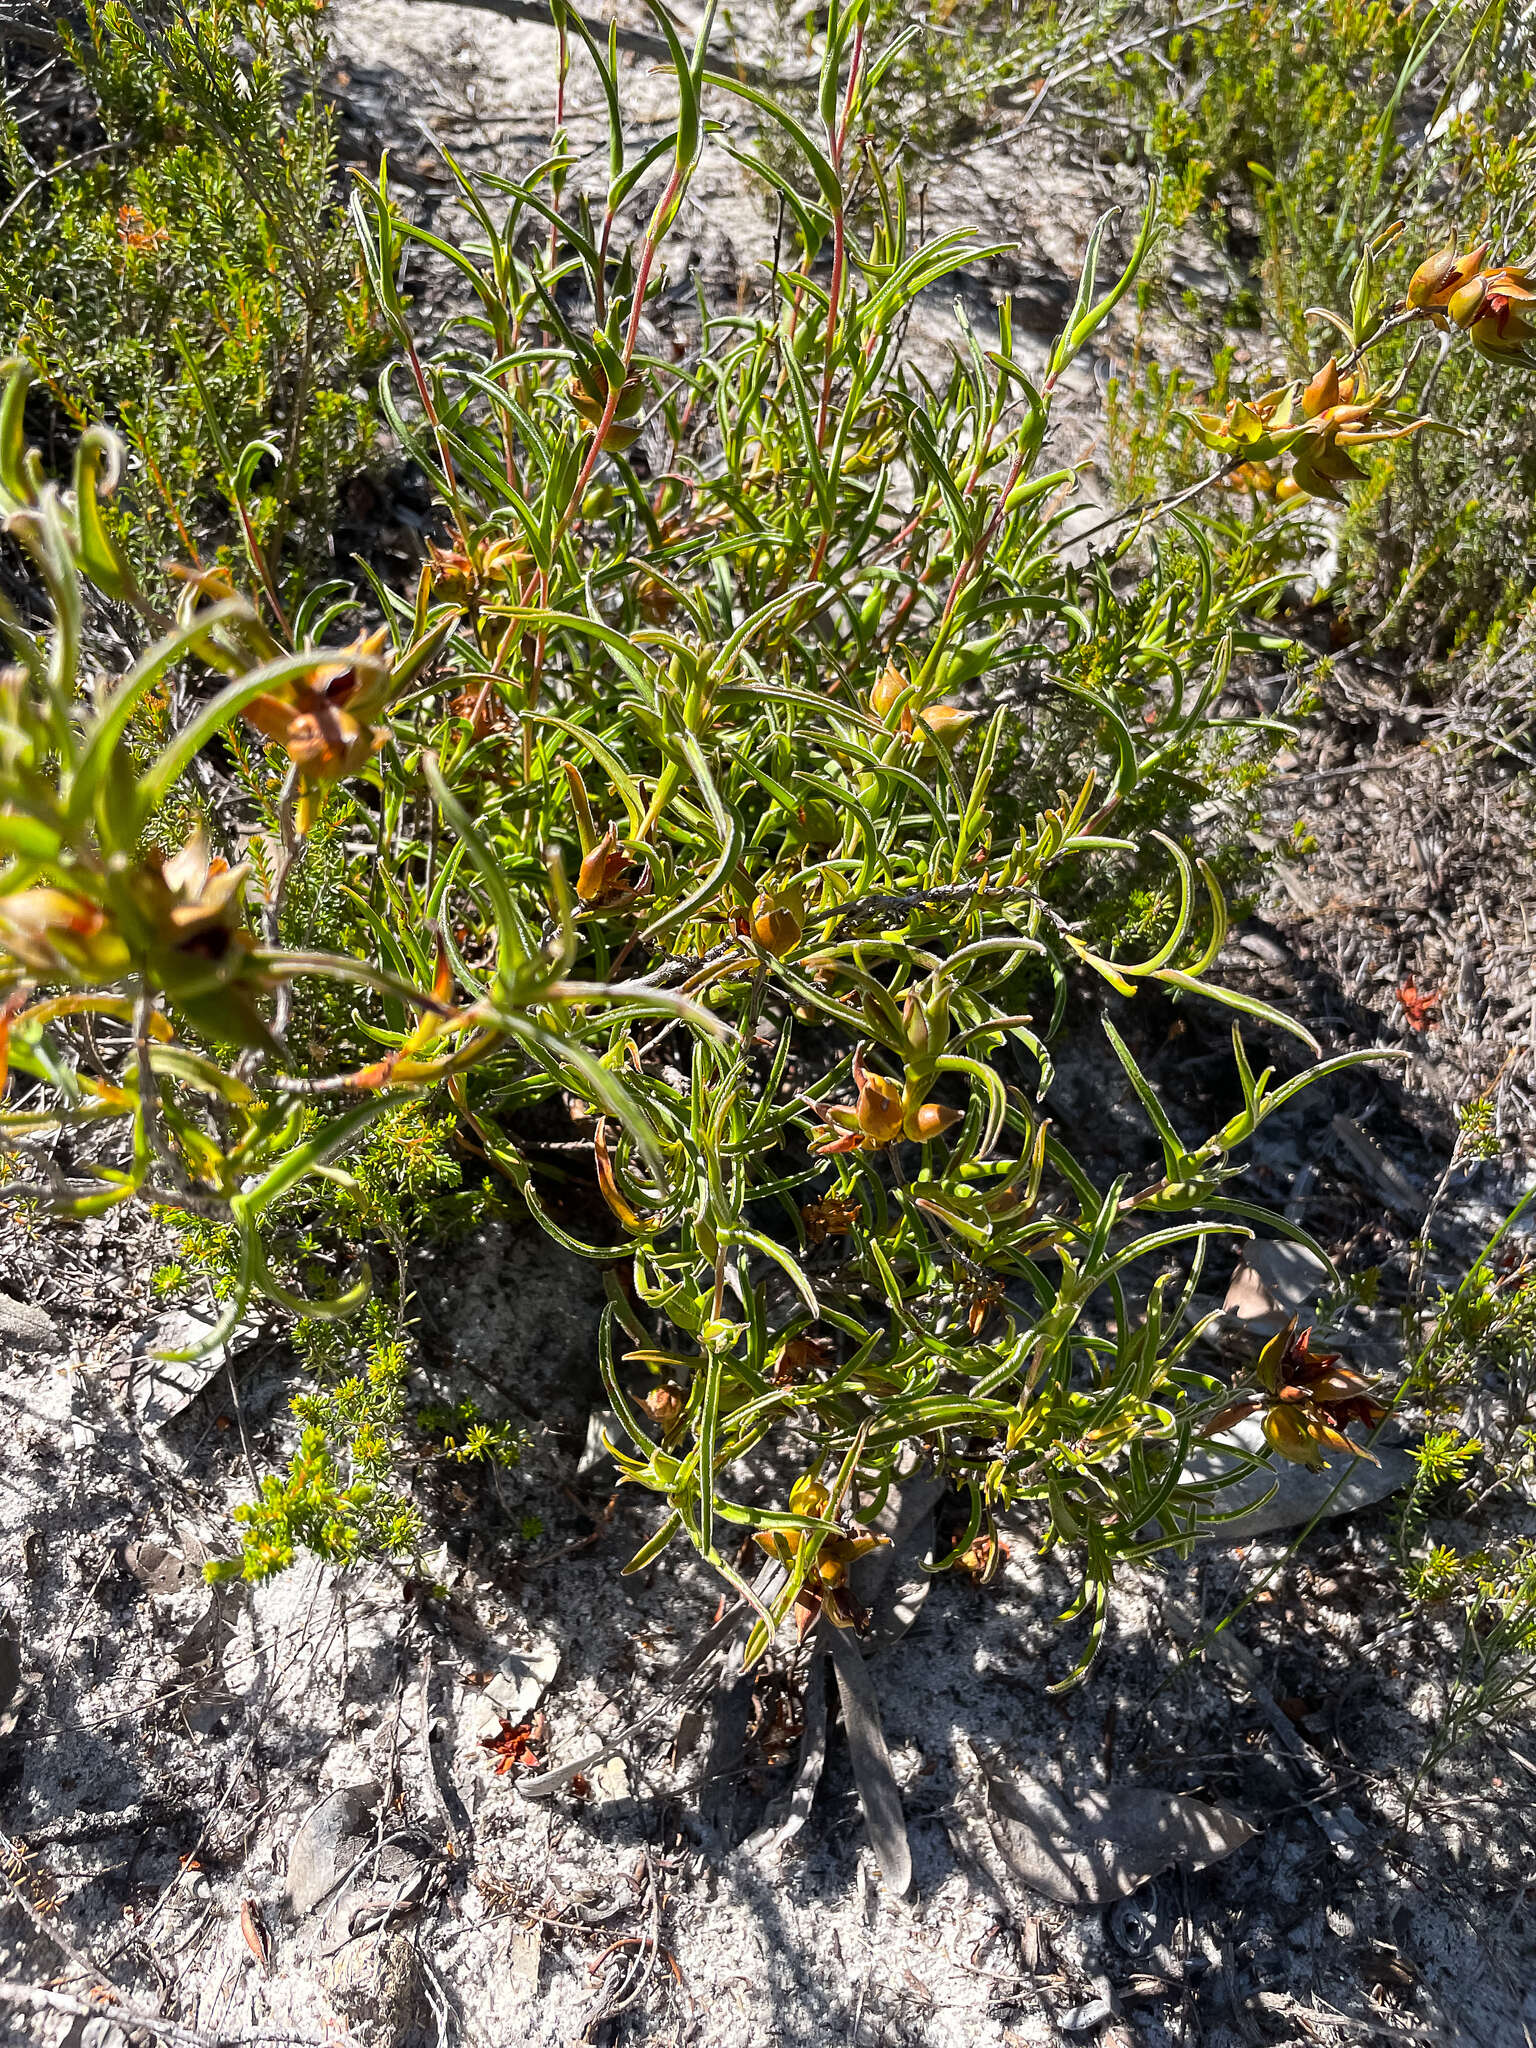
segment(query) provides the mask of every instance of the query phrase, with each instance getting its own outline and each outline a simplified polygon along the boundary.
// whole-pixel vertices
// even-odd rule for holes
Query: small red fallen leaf
[[[1401,984],[1395,991],[1396,998],[1404,1013],[1404,1019],[1411,1031],[1420,1032],[1437,1027],[1434,1014],[1443,999],[1439,990],[1421,990],[1411,978]]]
[[[543,1761],[539,1753],[545,1739],[546,1723],[542,1713],[536,1713],[529,1722],[513,1724],[502,1718],[498,1734],[481,1738],[481,1746],[491,1754],[497,1774],[504,1774],[514,1768],[537,1769]]]
[[[241,1932],[248,1948],[264,1968],[269,1964],[271,1955],[271,1942],[261,1914],[260,1907],[254,1899],[242,1900],[240,1918]]]
[[[592,1787],[590,1782],[584,1774],[578,1773],[570,1779],[569,1789],[572,1795],[578,1799],[587,1800],[592,1796]]]

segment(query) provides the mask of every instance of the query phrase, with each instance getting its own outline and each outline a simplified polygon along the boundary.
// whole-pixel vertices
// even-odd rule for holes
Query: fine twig
[[[124,2028],[138,2029],[184,2048],[278,2048],[278,2044],[303,2044],[313,2037],[275,2030],[245,2030],[235,2033],[212,2033],[150,2012],[126,2000],[114,1990],[107,2000],[90,2000],[39,1986],[0,1982],[0,2003],[40,2012],[51,2012],[83,2020],[109,2020]]]

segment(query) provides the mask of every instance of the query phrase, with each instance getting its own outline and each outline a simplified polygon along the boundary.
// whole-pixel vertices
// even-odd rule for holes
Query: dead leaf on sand
[[[1258,1831],[1234,1809],[1150,1788],[1093,1789],[1070,1799],[1053,1789],[1004,1770],[994,1761],[978,1758],[986,1789],[987,1819],[998,1850],[1021,1883],[1051,1899],[1070,1906],[1100,1906],[1131,1893],[1151,1878],[1175,1866],[1197,1871],[1228,1856],[1254,1838]]]

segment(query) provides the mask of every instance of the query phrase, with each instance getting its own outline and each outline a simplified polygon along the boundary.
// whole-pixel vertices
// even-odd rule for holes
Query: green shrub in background
[[[1415,1455],[1417,1475],[1398,1512],[1398,1548],[1406,1589],[1412,1604],[1430,1615],[1451,1612],[1460,1623],[1460,1640],[1409,1800],[1442,1762],[1476,1735],[1520,1726],[1536,1696],[1536,1545],[1522,1527],[1536,1466],[1536,1269],[1529,1236],[1515,1230],[1534,1198],[1528,1194],[1490,1239],[1456,1288],[1442,1291],[1425,1333],[1408,1343],[1412,1362],[1405,1390],[1429,1422]],[[1465,1116],[1457,1153],[1466,1158],[1489,1157],[1490,1118]]]
[[[66,494],[24,445],[25,370],[0,406],[0,509],[49,593],[54,626],[39,638],[8,622],[16,659],[0,685],[0,954],[10,1086],[0,1136],[16,1167],[4,1195],[80,1214],[137,1198],[189,1218],[188,1249],[221,1271],[220,1342],[258,1298],[299,1317],[318,1359],[326,1325],[365,1312],[369,1367],[304,1398],[301,1454],[246,1510],[245,1572],[260,1578],[305,1543],[334,1558],[414,1540],[390,1476],[406,1364],[358,1257],[369,1241],[394,1255],[452,1192],[456,1137],[559,1243],[613,1269],[602,1354],[625,1474],[664,1503],[641,1563],[683,1536],[760,1610],[757,1642],[793,1612],[856,1624],[846,1572],[904,1459],[929,1457],[971,1509],[951,1558],[993,1556],[993,1516],[1023,1506],[1076,1561],[1097,1623],[1115,1565],[1219,1520],[1225,1476],[1188,1478],[1191,1445],[1254,1410],[1274,1451],[1309,1462],[1378,1410],[1360,1378],[1290,1333],[1229,1387],[1200,1369],[1186,1312],[1211,1242],[1295,1228],[1234,1195],[1237,1153],[1260,1122],[1355,1053],[1278,1082],[1234,1040],[1233,1115],[1191,1139],[1105,1027],[1162,1154],[1142,1181],[1101,1186],[1050,1125],[1050,1047],[1076,983],[1132,1000],[1149,987],[1307,1033],[1212,979],[1228,909],[1198,818],[1271,737],[1223,713],[1233,664],[1278,650],[1261,621],[1284,581],[1174,508],[1139,583],[1117,567],[1129,521],[1085,557],[1061,538],[1077,478],[1045,453],[1059,379],[1134,285],[1155,214],[1108,285],[1101,223],[1044,379],[961,326],[949,375],[932,384],[902,360],[905,313],[974,244],[917,240],[901,175],[862,148],[866,93],[882,69],[858,6],[831,14],[813,123],[742,82],[673,46],[680,104],[674,132],[632,160],[613,53],[559,14],[598,72],[612,120],[606,185],[580,192],[563,154],[523,181],[460,182],[477,238],[455,247],[401,216],[383,177],[354,202],[370,293],[396,354],[378,389],[382,416],[434,485],[441,534],[411,599],[374,586],[378,628],[323,582],[296,603],[222,571],[183,572],[175,617],[161,615],[101,512],[110,437],[88,429]],[[1423,424],[1366,365],[1397,332],[1460,315],[1471,263],[1398,277],[1381,245],[1356,255],[1338,362],[1192,422],[1221,479],[1262,464],[1288,489],[1322,494]],[[788,150],[755,159],[786,218],[757,309],[673,311],[667,240],[704,148],[706,90],[742,97]],[[99,687],[80,668],[86,586],[138,608],[149,644]],[[468,310],[429,342],[400,293],[413,243],[458,270]],[[793,1476],[771,1502],[738,1499],[741,1459],[767,1442]],[[201,679],[198,706],[123,744],[176,673]],[[732,1560],[744,1529],[770,1553],[768,1577],[750,1589]],[[590,1146],[591,1178],[572,1194],[567,1135],[545,1150],[550,1125]],[[515,1455],[471,1423],[458,1454]],[[188,771],[219,737],[226,765],[199,786]],[[877,198],[866,218],[849,201],[865,165]]]
[[[1527,129],[1536,68],[1529,18],[1501,0],[1476,8],[1439,0],[1402,7],[1323,0],[1317,6],[1244,8],[1157,45],[1176,64],[1178,87],[1146,52],[1133,52],[1093,81],[1098,103],[1131,113],[1188,217],[1261,281],[1264,319],[1292,375],[1314,362],[1322,329],[1314,309],[1341,303],[1359,242],[1402,220],[1409,246],[1491,244],[1504,258],[1523,259],[1536,243],[1536,152]],[[1430,350],[1420,361],[1420,395],[1449,430],[1412,441],[1380,462],[1343,517],[1332,596],[1359,638],[1403,651],[1417,664],[1503,632],[1530,594],[1536,475],[1529,378],[1505,377],[1471,350],[1447,352],[1437,365]],[[1168,452],[1159,441],[1165,380],[1150,366],[1136,431],[1121,436],[1135,489]],[[1415,330],[1380,349],[1380,374],[1394,374],[1423,339]],[[1217,383],[1231,378],[1230,348],[1216,343]],[[1209,333],[1213,308],[1193,307],[1193,317]],[[1188,474],[1176,450],[1167,477]]]
[[[1180,322],[1191,363],[1177,366],[1154,344],[1120,372],[1111,415],[1116,481],[1127,499],[1197,477],[1200,453],[1184,441],[1169,413],[1205,392],[1224,404],[1233,378],[1306,375],[1325,337],[1311,309],[1341,304],[1359,244],[1401,219],[1410,246],[1490,244],[1515,261],[1536,252],[1536,148],[1528,132],[1536,59],[1530,13],[1504,1],[1412,0],[1165,9],[1137,0],[1106,0],[1066,15],[1046,2],[1018,7],[960,0],[914,25],[881,83],[884,122],[933,158],[1024,121],[1062,123],[1105,158],[1148,167],[1160,177],[1168,225],[1206,239],[1229,284],[1223,294],[1169,294],[1149,271],[1140,288],[1152,335]],[[1531,592],[1536,465],[1525,382],[1499,378],[1469,351],[1451,353],[1423,392],[1451,433],[1424,437],[1380,461],[1343,516],[1331,594],[1356,636],[1423,662],[1503,633]],[[1262,549],[1274,563],[1314,561],[1323,549],[1294,513],[1276,531],[1266,503],[1244,507],[1240,494],[1222,507],[1212,541]],[[1378,352],[1380,375],[1398,370],[1416,335]],[[1259,365],[1246,373],[1234,364],[1234,330]],[[880,22],[899,29],[907,11],[881,3]]]
[[[310,0],[217,0],[191,5],[84,0],[82,9],[39,31],[56,42],[36,96],[23,89],[43,55],[33,42],[17,44],[7,66],[14,89],[0,120],[0,345],[27,358],[68,437],[107,417],[126,442],[129,480],[119,527],[142,568],[164,555],[252,545],[274,584],[327,563],[339,479],[371,453],[374,431],[357,383],[373,352],[355,258],[335,180],[330,115],[314,92],[324,55],[319,12]],[[39,147],[52,126],[32,110],[63,94],[88,145]]]

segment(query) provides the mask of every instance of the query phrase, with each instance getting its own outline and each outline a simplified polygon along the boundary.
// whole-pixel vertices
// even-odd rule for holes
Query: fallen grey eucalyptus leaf
[[[1065,2033],[1077,2033],[1090,2031],[1114,2016],[1114,2007],[1104,1998],[1097,1998],[1077,2006],[1059,2009],[1054,2016],[1056,2027]]]
[[[290,1906],[299,1917],[313,1910],[339,1882],[355,1859],[359,1845],[374,1829],[373,1810],[380,1796],[380,1787],[371,1780],[339,1788],[325,1795],[309,1810],[295,1834],[288,1856],[286,1891]]]
[[[1024,1885],[1057,1902],[1072,1906],[1098,1906],[1129,1895],[1149,1879],[1175,1866],[1196,1871],[1228,1856],[1255,1837],[1257,1831],[1233,1809],[1149,1788],[1087,1791],[1072,1800],[1032,1780],[1004,1772],[993,1762],[977,1757],[985,1783],[989,1826],[1000,1854]]]
[[[869,1838],[889,1890],[897,1897],[906,1897],[912,1882],[911,1856],[902,1802],[883,1733],[876,1689],[862,1653],[848,1631],[823,1626],[836,1675],[854,1774]]]
[[[931,1588],[934,1577],[922,1567],[932,1558],[933,1516],[946,1484],[925,1466],[907,1474],[889,1491],[882,1514],[870,1525],[870,1533],[888,1536],[889,1541],[855,1563],[850,1574],[850,1586],[856,1601],[870,1610],[870,1625],[859,1638],[865,1657],[896,1643],[911,1628]]]

